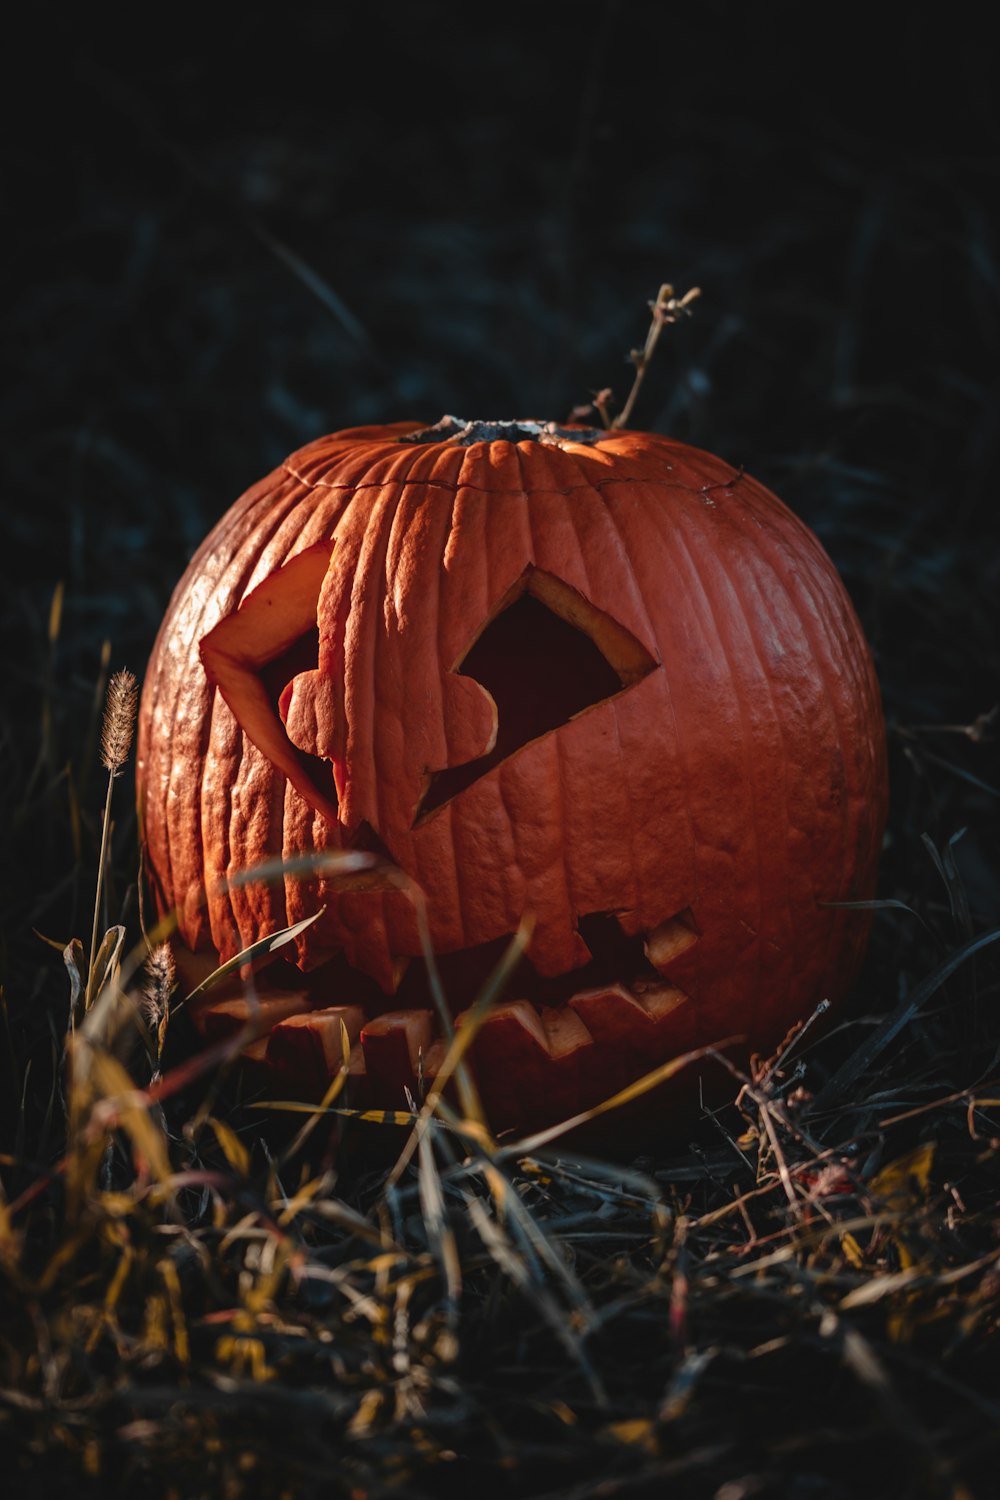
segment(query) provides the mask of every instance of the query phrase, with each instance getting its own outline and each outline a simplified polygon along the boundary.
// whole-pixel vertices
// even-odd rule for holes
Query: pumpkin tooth
[[[267,993],[260,995],[252,1005],[244,995],[221,1000],[207,999],[205,1003],[195,1003],[190,1007],[193,1023],[207,1039],[221,1039],[234,1034],[249,1023],[253,1024],[256,1036],[266,1035],[276,1025],[290,1016],[307,1008],[308,1000],[306,993],[300,990]]]
[[[557,1007],[544,1006],[539,1013],[545,1033],[548,1050],[552,1057],[559,1058],[573,1053],[581,1048],[593,1046],[594,1039],[581,1018],[572,1010],[567,1007]]]
[[[347,1090],[340,1098],[338,1103],[354,1109],[366,1109],[372,1101],[363,1046],[359,1040],[352,1046],[348,1066]]]
[[[581,992],[570,999],[569,1004],[597,1041],[606,1048],[640,1055],[652,1065],[673,1046],[675,1036],[687,1038],[694,1017],[689,998],[684,992],[669,984],[642,981],[635,992],[622,984],[612,984]],[[682,1010],[678,1026],[671,1025],[669,1020]],[[683,1050],[683,1042],[675,1050]]]
[[[631,989],[636,1000],[657,1025],[664,1020],[681,1006],[690,1001],[690,996],[680,988],[668,982],[659,982],[643,978],[633,982]]]
[[[484,1023],[472,1047],[472,1061],[490,1123],[499,1130],[514,1124],[530,1127],[546,1118],[566,1118],[614,1089],[603,1085],[604,1061],[583,1020],[565,1008],[545,1007],[538,1009],[526,1000],[516,1000],[497,1007]]]
[[[423,1077],[426,1090],[436,1079],[448,1049],[448,1044],[443,1037],[437,1036],[424,1051],[423,1060]]]
[[[554,1058],[561,1058],[593,1044],[594,1039],[581,1018],[564,1006],[537,1006],[524,998],[496,1005],[482,1026],[479,1032],[495,1032],[498,1027],[518,1027],[540,1052]],[[468,1012],[463,1012],[457,1017],[456,1024],[461,1025]]]
[[[486,1033],[495,1033],[500,1030],[510,1030],[512,1037],[522,1030],[543,1053],[549,1051],[549,1043],[538,1009],[526,998],[501,1003],[494,1007],[480,1028],[476,1043]],[[462,1025],[469,1012],[462,1012],[456,1019],[456,1025]]]
[[[700,936],[689,907],[662,922],[647,933],[644,942],[644,951],[651,964],[661,974],[665,974],[670,964],[698,942]]]
[[[269,1037],[263,1036],[248,1044],[242,1051],[240,1055],[244,1061],[257,1065],[264,1065],[267,1061],[267,1052]]]
[[[364,1022],[364,1012],[361,1006],[341,1006],[289,1016],[275,1026],[267,1041],[267,1062],[282,1080],[292,1086],[300,1086],[309,1097],[321,1097],[330,1079],[341,1066],[342,1058],[341,1024],[346,1028],[349,1040],[352,1044],[358,1041]]]
[[[406,1108],[405,1089],[416,1095],[418,1062],[421,1051],[426,1053],[433,1039],[434,1031],[433,1013],[429,1010],[399,1010],[386,1013],[366,1023],[360,1035],[372,1096],[382,1108]]]

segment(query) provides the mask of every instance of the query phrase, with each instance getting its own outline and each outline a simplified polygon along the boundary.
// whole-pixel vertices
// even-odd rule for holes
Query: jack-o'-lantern
[[[534,1126],[585,1108],[676,1053],[735,1034],[767,1047],[824,998],[836,1001],[856,977],[869,922],[841,904],[871,897],[887,801],[883,719],[870,655],[844,587],[815,536],[758,482],[708,454],[648,433],[447,419],[428,429],[411,424],[350,429],[313,442],[243,496],[208,537],[176,591],[149,665],[140,717],[139,792],[147,866],[160,908],[179,908],[181,943],[212,964],[325,907],[297,942],[295,983],[260,981],[262,1024],[272,1028],[255,1050],[289,1082],[315,1094],[339,1062],[341,1020],[352,1038],[355,1094],[369,1104],[400,1105],[400,1078],[432,1077],[442,1049],[425,993],[414,903],[398,885],[375,877],[351,890],[320,876],[224,887],[219,880],[265,859],[352,848],[376,850],[420,885],[451,1003],[461,1011],[527,911],[534,931],[508,997],[485,1023],[474,1046],[474,1069],[494,1125]],[[240,1000],[205,1003],[199,1021],[207,1033],[238,1022]]]

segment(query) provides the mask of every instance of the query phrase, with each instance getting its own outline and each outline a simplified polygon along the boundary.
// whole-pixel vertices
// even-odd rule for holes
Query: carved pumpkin
[[[179,907],[182,942],[212,964],[326,905],[297,943],[298,974],[261,987],[265,1030],[254,1054],[307,1094],[318,1092],[339,1060],[340,1018],[352,1036],[355,1097],[390,1107],[402,1103],[402,1084],[433,1074],[442,1050],[425,996],[415,911],[406,895],[376,878],[348,891],[318,877],[218,891],[217,879],[271,857],[356,847],[382,851],[427,892],[432,939],[458,1011],[529,910],[535,932],[510,998],[483,1027],[473,1064],[494,1125],[534,1126],[586,1107],[675,1053],[737,1033],[768,1047],[826,996],[835,1001],[855,979],[869,926],[864,914],[825,905],[871,897],[886,807],[884,730],[873,664],[845,589],[815,536],[760,484],[714,457],[657,435],[446,419],[430,430],[406,424],[345,430],[305,447],[237,502],[202,545],[173,597],[148,669],[139,725],[139,801],[148,868],[160,908]],[[209,1035],[240,1024],[240,999],[205,1002],[197,1019]]]

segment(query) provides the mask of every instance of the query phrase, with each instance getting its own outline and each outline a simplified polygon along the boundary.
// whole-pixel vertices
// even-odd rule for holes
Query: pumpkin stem
[[[451,442],[461,446],[470,446],[475,443],[502,440],[514,442],[531,441],[547,444],[563,441],[590,445],[601,440],[603,433],[597,429],[586,427],[561,427],[554,423],[534,420],[468,420],[446,414],[438,423],[399,438],[400,443],[413,444],[428,444],[442,442]]]
[[[681,316],[691,316],[691,304],[702,294],[699,287],[692,288],[680,298],[675,296],[672,283],[663,283],[660,288],[656,300],[648,304],[653,315],[643,348],[631,350],[628,357],[635,369],[633,384],[622,410],[611,423],[612,428],[621,428],[626,426],[637,398],[640,387],[664,326],[678,322]]]
[[[673,284],[663,283],[655,300],[647,303],[653,315],[643,348],[630,350],[628,359],[635,369],[633,384],[625,403],[618,415],[611,420],[607,409],[614,395],[609,387],[591,393],[591,402],[573,407],[568,419],[571,423],[585,418],[596,411],[606,429],[613,430],[625,427],[629,420],[647,369],[664,326],[678,322],[680,318],[691,314],[691,305],[701,294],[700,288],[694,287],[681,297],[675,297]]]

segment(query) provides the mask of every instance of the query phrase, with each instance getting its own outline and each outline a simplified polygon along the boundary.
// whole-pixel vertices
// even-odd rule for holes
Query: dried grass
[[[773,1493],[803,1465],[835,1487],[859,1468],[898,1495],[971,1495],[964,1479],[996,1458],[1000,1411],[990,1380],[1000,1308],[998,1035],[973,965],[1000,937],[1000,927],[959,943],[882,1018],[856,1017],[819,1036],[811,1023],[795,1028],[776,1055],[733,1074],[733,1102],[709,1111],[689,1153],[621,1164],[580,1156],[555,1128],[525,1140],[493,1140],[467,1078],[471,1116],[456,1115],[437,1086],[412,1116],[344,1108],[347,1062],[318,1108],[244,1097],[231,1067],[245,1036],[161,1068],[175,974],[165,943],[124,959],[117,929],[100,946],[109,956],[85,1024],[69,1035],[46,1117],[66,1119],[60,1156],[44,1169],[19,1152],[3,1159],[13,1190],[0,1215],[0,1424],[17,1433],[20,1470],[70,1474],[84,1490],[139,1483],[162,1494],[466,1494],[503,1476],[509,1492],[597,1496],[650,1492],[668,1480],[678,1495]],[[523,933],[453,1043],[446,1069],[462,1072],[462,1053],[528,936]],[[959,926],[971,918],[954,862],[933,852]],[[753,1474],[756,1489],[733,1489],[735,1469]]]

